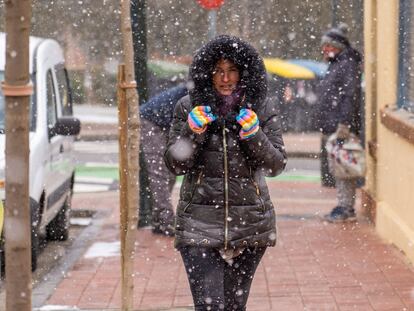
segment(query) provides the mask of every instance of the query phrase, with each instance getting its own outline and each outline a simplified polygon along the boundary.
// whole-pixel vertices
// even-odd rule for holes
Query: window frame
[[[65,65],[61,64],[56,66],[55,67],[54,69],[56,78],[57,86],[57,90],[59,94],[60,104],[60,108],[62,116],[72,116],[73,114],[73,109],[72,92],[70,84],[69,76],[67,70],[64,66]],[[62,93],[61,86],[64,82],[64,86],[65,84],[67,95],[67,101],[68,105],[64,106],[63,98]]]

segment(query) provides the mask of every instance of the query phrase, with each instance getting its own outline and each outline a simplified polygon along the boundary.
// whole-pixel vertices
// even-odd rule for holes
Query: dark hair
[[[189,74],[194,86],[190,93],[193,102],[196,101],[202,102],[206,100],[209,102],[215,102],[215,94],[212,83],[212,73],[217,63],[221,59],[226,59],[230,60],[239,68],[240,76],[239,86],[245,90],[246,101],[254,105],[259,102],[263,101],[266,96],[267,90],[267,81],[265,68],[263,60],[257,51],[253,46],[239,38],[234,36],[224,35],[220,35],[207,43],[196,52],[191,65]]]

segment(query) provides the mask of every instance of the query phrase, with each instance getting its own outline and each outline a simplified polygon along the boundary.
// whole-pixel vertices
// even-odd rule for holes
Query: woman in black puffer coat
[[[187,270],[196,310],[245,310],[253,275],[267,246],[274,246],[276,242],[275,212],[265,180],[265,176],[275,176],[282,172],[286,163],[286,156],[274,104],[266,99],[267,86],[265,69],[262,59],[251,45],[236,37],[228,36],[219,36],[197,51],[190,69],[190,78],[193,86],[188,96],[181,99],[176,106],[165,157],[166,164],[173,173],[184,176],[177,211],[175,235],[175,245],[180,251]]]

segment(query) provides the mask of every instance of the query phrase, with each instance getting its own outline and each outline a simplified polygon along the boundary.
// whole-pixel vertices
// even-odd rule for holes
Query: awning
[[[321,62],[305,59],[289,59],[288,62],[297,65],[304,67],[310,70],[317,76],[321,78],[325,76],[328,66],[328,64]]]
[[[316,77],[315,73],[308,69],[303,66],[298,65],[278,58],[264,58],[264,62],[267,72],[289,79],[313,79]]]
[[[148,69],[154,73],[157,77],[164,78],[170,78],[175,75],[179,75],[181,74],[185,76],[187,76],[189,68],[187,65],[182,64],[168,61],[160,60],[151,60],[147,62],[148,68]]]

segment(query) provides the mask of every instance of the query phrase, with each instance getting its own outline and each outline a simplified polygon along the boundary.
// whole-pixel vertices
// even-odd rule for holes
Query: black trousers
[[[261,259],[265,252],[266,248],[246,248],[243,253],[233,259],[231,264],[225,261],[221,256],[218,249],[195,247],[190,247],[180,249],[181,254],[186,269],[196,311],[207,310],[222,310],[226,311],[235,310],[241,311],[246,310],[246,306],[252,281],[257,267]]]
[[[321,140],[321,147],[320,160],[321,182],[322,186],[327,187],[335,187],[335,177],[330,173],[329,169],[328,158],[328,154],[326,148],[326,144],[329,137],[329,134],[323,134]]]

